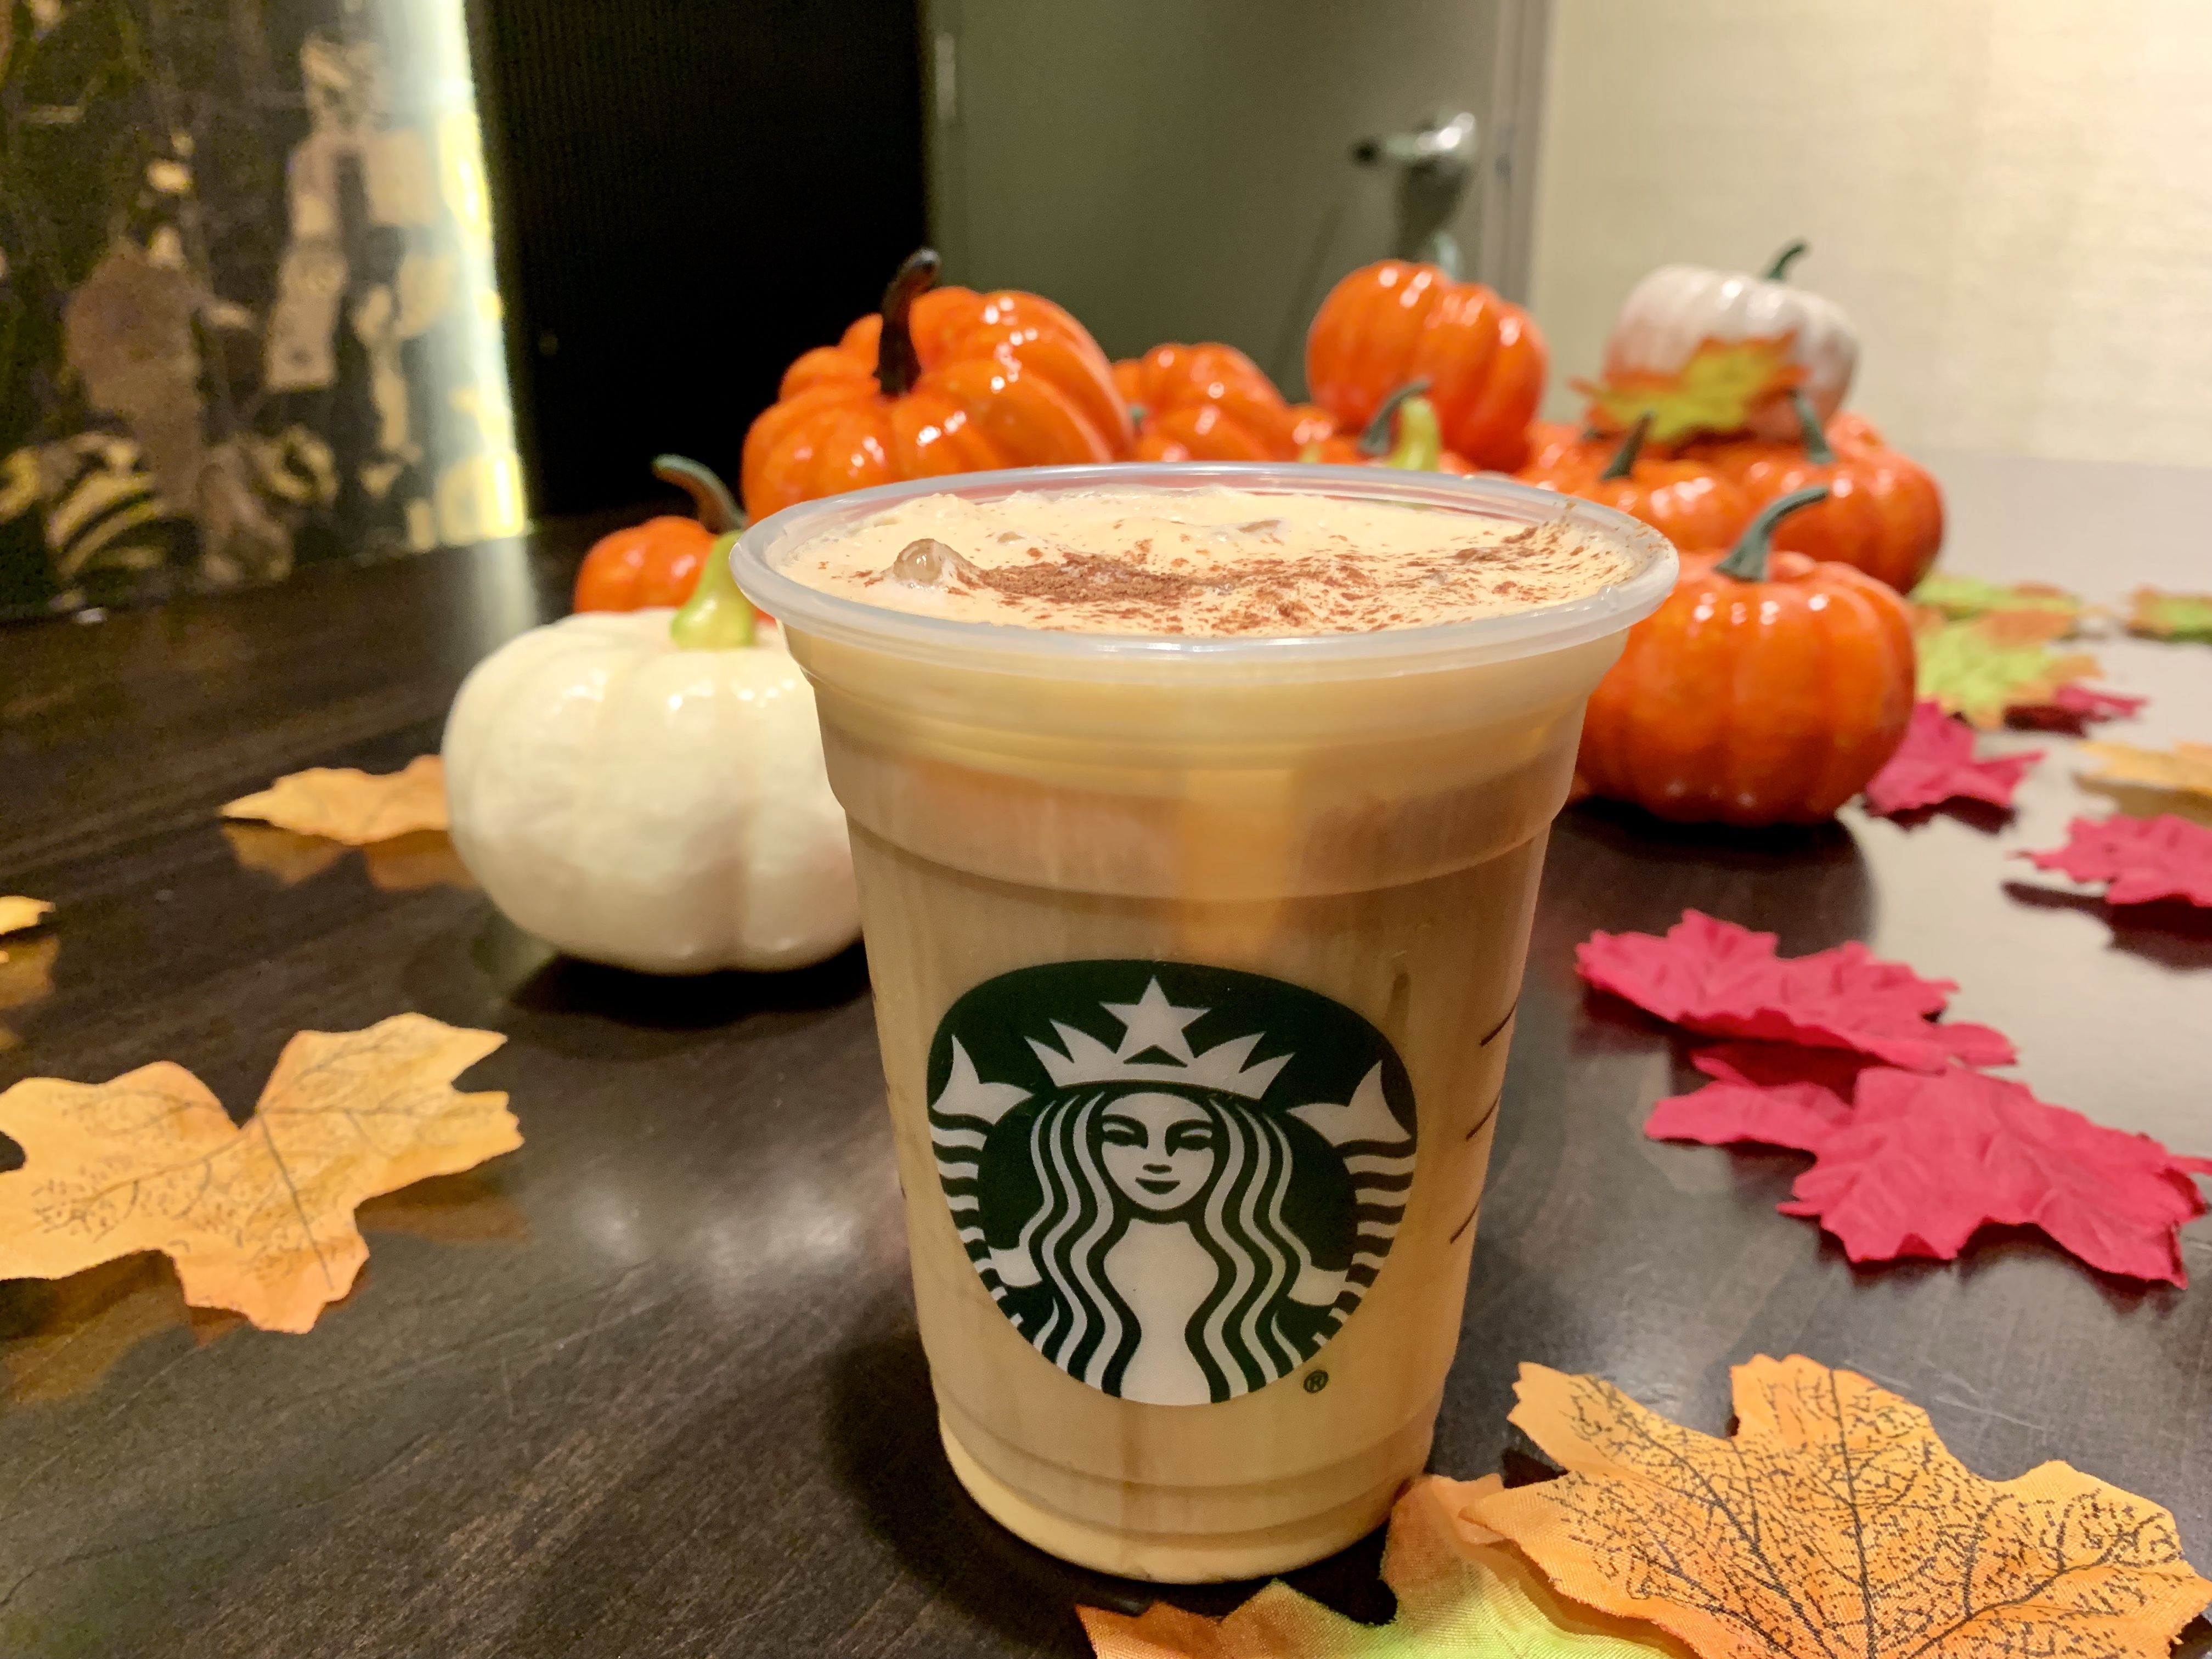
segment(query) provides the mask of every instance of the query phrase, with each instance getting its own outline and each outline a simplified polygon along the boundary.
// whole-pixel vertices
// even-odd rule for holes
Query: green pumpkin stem
[[[1836,465],[1838,456],[1827,439],[1824,428],[1809,398],[1802,387],[1795,387],[1789,394],[1800,423],[1802,441],[1808,459],[1817,465]]]
[[[1762,274],[1762,280],[1778,283],[1788,280],[1789,271],[1793,264],[1809,252],[1809,243],[1801,239],[1790,242],[1777,252]]]
[[[1828,498],[1830,492],[1826,485],[1815,485],[1796,490],[1771,501],[1749,521],[1727,558],[1715,567],[1715,573],[1749,583],[1765,580],[1773,532],[1779,521],[1793,512]]]
[[[1425,397],[1416,396],[1407,398],[1399,409],[1396,442],[1381,465],[1395,470],[1439,471],[1443,450],[1440,420],[1434,406]]]
[[[940,256],[933,250],[924,246],[905,258],[886,289],[883,301],[876,374],[880,389],[885,397],[896,398],[907,392],[921,374],[921,368],[911,335],[909,312],[914,300],[933,285],[941,266]]]
[[[736,532],[718,535],[711,546],[690,599],[677,611],[670,625],[671,639],[679,650],[734,650],[753,646],[756,639],[756,611],[736,584],[729,557],[738,538]]]
[[[1640,416],[1599,477],[1601,482],[1628,478],[1647,438],[1654,416],[1649,410]]]
[[[1397,413],[1408,399],[1425,393],[1431,384],[1425,378],[1417,378],[1398,387],[1382,402],[1358,439],[1356,446],[1360,453],[1377,460],[1389,456],[1395,441]]]
[[[745,527],[745,518],[719,475],[703,465],[678,455],[665,454],[654,458],[652,467],[654,477],[684,489],[693,499],[695,516],[709,532],[718,535]]]

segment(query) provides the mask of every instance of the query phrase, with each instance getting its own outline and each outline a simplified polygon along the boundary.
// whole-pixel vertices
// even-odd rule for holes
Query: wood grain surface
[[[185,1310],[167,1267],[143,1257],[59,1283],[0,1283],[0,1653],[260,1656],[1081,1654],[1076,1600],[1133,1609],[1153,1592],[1066,1569],[997,1530],[956,1489],[939,1448],[919,1350],[861,953],[794,975],[658,981],[561,960],[505,924],[439,855],[301,857],[226,835],[216,805],[309,763],[388,769],[433,748],[459,678],[500,639],[562,610],[585,526],[514,544],[300,577],[280,589],[0,632],[0,887],[59,902],[33,969],[0,987],[0,1087],[29,1074],[94,1080],[164,1057],[190,1066],[240,1116],[295,1030],[349,1030],[408,1008],[510,1036],[468,1079],[510,1091],[527,1144],[490,1166],[372,1203],[363,1280],[304,1338]],[[1603,1373],[1652,1407],[1714,1431],[1727,1420],[1727,1365],[1761,1352],[1849,1364],[1917,1401],[1971,1467],[2004,1478],[2054,1455],[2173,1508],[2195,1562],[2212,1565],[2212,1224],[2185,1233],[2189,1291],[2099,1278],[2027,1233],[1984,1236],[1960,1262],[1853,1268],[1814,1225],[1774,1214],[1802,1158],[1648,1143],[1638,1130],[1650,1100],[1696,1080],[1665,1028],[1574,980],[1571,947],[1594,927],[1663,927],[1687,904],[1778,932],[1791,953],[1857,938],[1963,985],[1955,1012],[2006,1029],[2039,1094],[2193,1152],[2212,1152],[2212,920],[2174,906],[2115,911],[2008,856],[2110,805],[2075,785],[2064,738],[2002,738],[2050,750],[2017,815],[1842,822],[1771,836],[1668,830],[1601,806],[1571,810],[1554,834],[1456,1361],[1433,1462],[1460,1476],[1497,1466],[1518,1361]],[[2154,697],[2129,740],[2212,736],[2212,648],[2100,642],[2113,684]],[[2124,523],[2075,580],[2098,598],[2178,570],[2160,519]],[[1387,1616],[1373,1539],[1297,1580],[1357,1616]],[[2008,546],[1977,538],[2025,475],[1990,465],[1984,510],[1956,491],[1958,570],[2004,575]],[[2042,467],[2027,483],[2086,502],[2124,469]],[[1249,1586],[1174,1594],[1218,1613]],[[2170,489],[2212,510],[2201,476]]]

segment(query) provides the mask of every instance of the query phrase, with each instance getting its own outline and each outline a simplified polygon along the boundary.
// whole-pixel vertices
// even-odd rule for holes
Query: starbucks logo
[[[927,1062],[929,1116],[937,1170],[960,1237],[985,1287],[1024,1339],[1062,1370],[1110,1395],[1158,1405],[1229,1400],[1284,1377],[1316,1353],[1352,1314],[1382,1268],[1401,1220],[1415,1167],[1416,1115],[1405,1068],[1384,1036],[1359,1016],[1313,991],[1238,970],[1149,961],[1089,961],[1028,967],[986,981],[957,1000],[939,1025]]]

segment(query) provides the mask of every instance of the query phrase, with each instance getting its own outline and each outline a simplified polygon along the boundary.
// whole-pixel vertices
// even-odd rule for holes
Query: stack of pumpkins
[[[1310,461],[1501,473],[1627,511],[1669,535],[1685,556],[1677,593],[1632,632],[1622,659],[1591,702],[1580,763],[1588,788],[1678,819],[1752,823],[1818,821],[1859,791],[1900,738],[1911,709],[1913,644],[1903,602],[1940,547],[1943,511],[1933,480],[1842,406],[1856,349],[1836,307],[1783,281],[1789,252],[1764,276],[1667,266],[1638,285],[1618,319],[1583,426],[1536,422],[1548,365],[1542,334],[1520,307],[1432,266],[1388,260],[1352,273],[1328,295],[1306,342],[1310,404],[1291,404],[1249,357],[1224,343],[1172,344],[1112,364],[1074,317],[1037,295],[937,287],[938,256],[924,249],[901,266],[879,311],[795,361],[743,445],[743,508],[756,520],[800,501],[902,479],[1012,467],[1132,461]],[[605,538],[579,574],[575,617],[513,641],[470,677],[447,730],[449,791],[456,843],[492,896],[526,927],[579,955],[659,972],[795,966],[840,950],[858,929],[850,867],[802,676],[728,580],[727,546],[742,517],[718,481],[695,465],[664,457],[659,471],[694,494],[698,519],[662,518]]]

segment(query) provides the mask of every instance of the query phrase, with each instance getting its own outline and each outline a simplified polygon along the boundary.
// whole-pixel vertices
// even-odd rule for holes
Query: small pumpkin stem
[[[1417,378],[1398,387],[1383,400],[1358,439],[1357,447],[1360,453],[1377,459],[1387,456],[1394,447],[1397,412],[1407,399],[1425,393],[1431,383],[1426,378]]]
[[[1809,252],[1809,243],[1801,239],[1790,242],[1777,252],[1762,274],[1762,280],[1778,283],[1786,281],[1792,264]]]
[[[1826,485],[1814,485],[1792,492],[1769,503],[1747,526],[1728,557],[1715,568],[1717,574],[1752,583],[1765,580],[1773,532],[1781,520],[1801,508],[1827,499],[1831,492]]]
[[[881,307],[882,325],[878,350],[877,380],[884,396],[894,398],[903,395],[919,377],[922,369],[911,337],[909,313],[914,300],[933,285],[941,266],[940,256],[933,250],[924,246],[906,258],[887,288]]]
[[[1639,416],[1607,465],[1599,476],[1600,481],[1613,481],[1629,477],[1649,433],[1654,416],[1649,410]]]
[[[720,477],[702,464],[672,453],[655,457],[652,468],[654,477],[684,489],[693,500],[695,515],[708,531],[716,535],[745,527],[745,518]]]
[[[1439,471],[1443,449],[1440,421],[1433,404],[1423,396],[1407,397],[1399,407],[1396,442],[1381,464],[1385,467],[1412,471]]]
[[[732,650],[753,646],[756,635],[756,611],[737,586],[729,560],[738,537],[734,531],[718,535],[709,549],[692,596],[673,617],[670,626],[671,639],[679,650]]]
[[[1808,459],[1817,465],[1835,465],[1838,458],[1826,436],[1824,428],[1808,394],[1800,387],[1795,387],[1788,393],[1799,419],[1802,441]]]

